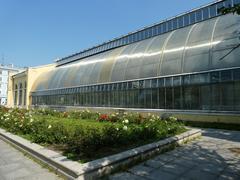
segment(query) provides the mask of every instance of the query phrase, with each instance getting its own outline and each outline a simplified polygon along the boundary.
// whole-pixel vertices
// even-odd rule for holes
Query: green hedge
[[[14,109],[0,108],[0,127],[1,127],[15,134],[23,136],[36,143],[48,145],[56,147],[61,147],[65,154],[86,161],[106,155],[114,153],[119,151],[125,149],[168,137],[185,131],[183,124],[173,117],[169,117],[168,119],[162,120],[157,116],[149,114],[148,116],[144,117],[139,114],[125,113],[121,114],[117,113],[111,114],[105,114],[95,113],[88,111],[59,112],[47,109],[34,110]]]

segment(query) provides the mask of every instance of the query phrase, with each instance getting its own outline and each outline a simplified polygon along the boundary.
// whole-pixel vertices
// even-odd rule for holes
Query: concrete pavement
[[[24,155],[24,154],[0,139],[0,180],[59,180],[60,178],[52,172],[49,171],[49,170],[42,167],[37,163],[25,156]]]
[[[203,180],[207,180],[217,179],[221,180],[240,179],[240,131],[230,131],[211,129],[205,129],[201,138],[196,140],[192,142],[167,153],[158,156],[140,164],[135,166],[124,172],[118,173],[108,177],[112,180],[123,180],[128,179],[149,180],[147,179],[157,180],[180,179]]]

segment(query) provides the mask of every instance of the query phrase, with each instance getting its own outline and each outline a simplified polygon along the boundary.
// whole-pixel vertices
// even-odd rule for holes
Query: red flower
[[[98,121],[101,121],[99,122],[104,121],[109,121],[109,116],[106,114],[101,114],[98,119]]]

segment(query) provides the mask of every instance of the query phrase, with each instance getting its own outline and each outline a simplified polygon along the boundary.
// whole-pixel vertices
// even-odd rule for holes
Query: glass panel
[[[186,75],[182,77],[183,79],[183,85],[190,85],[190,75]]]
[[[214,6],[210,6],[210,17],[215,17],[217,13],[216,9],[216,5],[212,5]]]
[[[181,65],[182,67],[182,55],[184,51],[184,49],[185,43],[189,33],[191,26],[187,26],[189,27],[179,29],[172,34],[167,43],[163,52],[162,65],[161,63],[160,75],[167,75],[180,74],[182,70]]]
[[[172,21],[168,21],[167,23],[168,27],[167,25],[167,31],[171,31],[172,29]]]
[[[174,109],[181,109],[181,88],[179,87],[174,87],[173,92],[174,90]]]
[[[146,89],[145,92],[145,107],[148,108],[152,108],[152,101],[151,103],[152,97],[152,90],[150,89]]]
[[[220,95],[221,91],[221,86],[217,84],[218,85],[211,85],[211,96],[212,94],[211,101],[211,109],[214,110],[220,110],[220,104],[221,104],[220,100],[221,94]]]
[[[236,5],[240,4],[240,0],[234,0],[233,3],[234,1],[234,5]]]
[[[152,79],[151,86],[152,88],[156,88],[157,86],[157,79]]]
[[[161,24],[157,26],[157,34],[162,34],[163,30],[163,25]]]
[[[180,86],[181,85],[181,81],[180,76],[176,76],[178,77],[173,77],[173,86]]]
[[[132,82],[128,82],[128,89],[132,89],[133,87],[133,86]]]
[[[141,39],[145,39],[145,31],[141,31]]]
[[[232,7],[232,0],[227,0],[224,2],[224,6],[227,7]]]
[[[153,32],[153,28],[149,28],[149,37],[152,37]]]
[[[192,24],[196,22],[195,12],[194,12],[190,14],[190,23]]]
[[[157,27],[158,26],[154,26],[153,29],[153,36],[157,35],[157,30],[158,32]]]
[[[230,70],[226,70],[228,71],[222,71],[221,74],[221,81],[231,81],[232,79],[232,71]]]
[[[210,45],[211,41],[212,33],[214,25],[216,19],[212,19],[212,20],[205,21],[197,24],[194,26],[190,34],[188,39],[187,46],[188,47],[185,51],[183,70],[184,73],[197,72],[208,70],[209,68],[210,61],[209,56],[209,51],[211,47]]]
[[[235,69],[233,72],[233,78],[236,82],[236,80],[240,80],[240,69]]]
[[[164,78],[160,78],[162,79],[158,79],[158,87],[164,87]]]
[[[202,20],[202,10],[201,9],[197,11],[196,12],[196,21],[198,22]]]
[[[212,83],[219,82],[220,78],[219,72],[211,72],[210,75],[210,80]]]
[[[139,88],[139,81],[134,81],[135,82],[132,82],[134,90],[135,89]]]
[[[159,106],[159,109],[165,109],[165,88],[159,88],[158,101],[159,105],[158,103]]]
[[[133,36],[131,35],[128,36],[129,42],[130,43],[134,42],[133,41]]]
[[[209,8],[207,7],[203,9],[203,20],[204,20],[209,18]]]
[[[182,16],[178,18],[178,26],[179,28],[183,27],[183,16]]]
[[[172,25],[173,29],[177,29],[178,28],[177,19],[176,17],[175,20],[174,18],[172,22],[174,23]]]
[[[145,95],[145,90],[144,89],[140,89],[139,92],[138,101],[140,109],[142,107],[144,107],[145,103],[144,105],[144,101],[145,97],[144,99]]]
[[[173,88],[169,87],[170,88],[166,88],[166,109],[173,109]]]
[[[233,91],[234,97],[234,103],[235,109],[233,110],[240,111],[240,98],[239,94],[240,90],[240,81],[236,81],[235,83],[234,81],[234,93]]]
[[[165,33],[166,31],[166,23],[163,23],[162,26],[162,32]]]
[[[186,26],[190,24],[189,21],[189,14],[188,14],[184,16],[184,26]]]
[[[221,85],[221,110],[229,111],[234,110],[234,84],[232,83],[225,83]]]
[[[152,108],[158,108],[158,90],[159,89],[156,88],[152,89]]]
[[[148,34],[149,30],[147,29],[144,30],[145,38],[148,38],[149,36],[149,32]]]
[[[144,86],[144,82],[145,81],[141,80],[139,82],[139,88],[143,88]]]
[[[166,87],[172,86],[172,77],[167,77],[169,78],[165,78],[165,87]]]

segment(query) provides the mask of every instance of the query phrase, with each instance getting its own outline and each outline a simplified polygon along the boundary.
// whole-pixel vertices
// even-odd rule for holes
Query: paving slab
[[[0,138],[0,180],[52,180],[60,180],[61,178],[43,167],[34,161],[25,156],[24,155],[24,154],[11,146],[2,140]]]
[[[203,129],[202,137],[191,142],[185,145],[183,145],[171,151],[164,154],[159,155],[153,158],[133,167],[127,171],[129,178],[133,174],[135,178],[138,174],[138,176],[144,179],[151,179],[155,180],[162,179],[194,179],[198,180],[215,179],[223,180],[240,179],[240,131],[233,131],[214,129]],[[117,174],[117,176],[113,175],[110,178],[110,180],[113,176],[115,180],[122,179],[117,177],[121,177],[127,172],[122,172]]]

